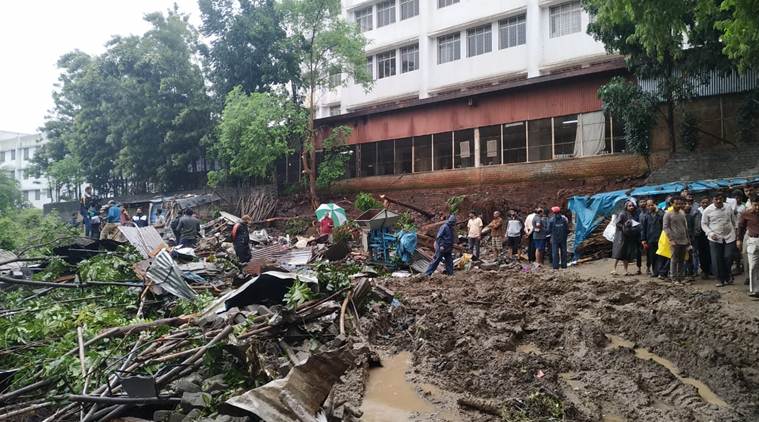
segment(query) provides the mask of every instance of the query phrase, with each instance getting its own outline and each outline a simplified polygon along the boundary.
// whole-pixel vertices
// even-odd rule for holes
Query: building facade
[[[579,0],[342,0],[345,17],[360,27],[367,39],[367,67],[375,80],[369,92],[351,82],[349,75],[332,75],[330,85],[320,92],[317,125],[324,137],[333,126],[346,125],[352,129],[349,141],[351,158],[347,171],[349,178],[360,179],[403,175],[420,181],[441,179],[426,173],[458,170],[459,181],[488,180],[493,183],[508,181],[504,167],[569,159],[589,159],[623,153],[625,149],[622,127],[603,111],[596,90],[614,75],[627,75],[622,58],[607,54],[603,45],[585,32],[591,17],[582,10]],[[619,160],[622,168],[639,168],[642,162],[635,156]],[[344,182],[383,185],[382,180]],[[298,165],[292,159],[287,166]],[[502,175],[488,179],[490,174]]]
[[[4,171],[18,181],[25,200],[32,206],[36,208],[42,208],[44,204],[53,202],[52,195],[46,179],[35,174],[31,169],[31,162],[37,149],[46,141],[42,134],[27,134],[12,132],[0,131],[0,171]]]

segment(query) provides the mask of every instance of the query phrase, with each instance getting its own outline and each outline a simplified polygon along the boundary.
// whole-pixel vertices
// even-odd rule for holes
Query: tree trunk
[[[671,152],[674,153],[676,152],[675,121],[674,123],[674,107],[673,100],[670,94],[667,103],[667,122],[670,141],[671,147]]]
[[[313,83],[310,89],[309,120],[308,124],[307,139],[302,152],[302,157],[304,172],[308,175],[309,191],[309,196],[312,208],[315,210],[319,205],[319,201],[316,190],[316,167],[315,136],[315,126],[314,122],[315,118],[315,92],[316,87]]]

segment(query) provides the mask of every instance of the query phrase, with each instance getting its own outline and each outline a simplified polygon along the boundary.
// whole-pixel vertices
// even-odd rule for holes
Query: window
[[[16,153],[15,149],[10,151],[10,161],[15,161],[16,159]]]
[[[487,53],[492,51],[492,24],[489,24],[467,30],[467,56],[470,57]]]
[[[578,132],[578,114],[573,114],[554,118],[554,147],[556,158],[571,157],[576,155],[580,156],[581,132]]]
[[[25,202],[30,200],[30,191],[26,190],[24,191],[23,192]]]
[[[433,135],[433,170],[452,169],[453,167],[453,146],[452,144],[453,136],[452,132],[444,132]]]
[[[407,174],[412,172],[412,138],[407,138],[405,139],[400,139],[395,142],[394,174],[398,175],[401,174]]]
[[[496,125],[494,126],[482,127],[479,129],[480,135],[480,163],[484,166],[501,164],[501,125]]]
[[[373,20],[372,11],[372,6],[354,12],[354,17],[360,31],[363,32],[369,31],[373,29],[373,25],[372,20]]]
[[[342,82],[342,80],[341,73],[337,72],[335,73],[331,73],[328,78],[328,84],[329,88],[335,88],[341,86]]]
[[[393,50],[388,52],[377,55],[378,74],[377,78],[380,79],[387,77],[392,76],[396,74],[396,52],[397,51]]]
[[[581,31],[581,6],[579,0],[552,7],[550,9],[550,37],[553,38]]]
[[[31,171],[28,169],[23,169],[19,171],[21,171],[23,175],[23,179],[26,180],[28,180],[30,177]]]
[[[552,118],[537,120],[532,120],[528,122],[528,161],[539,161],[550,160],[553,158],[552,147]]]
[[[415,137],[413,139],[413,172],[424,172],[432,170],[432,138],[429,134],[425,136]]]
[[[502,128],[503,132],[503,163],[515,163],[526,162],[527,158],[527,147],[526,145],[527,137],[525,122],[514,122],[516,123],[504,124]]]
[[[441,8],[449,6],[459,2],[459,0],[438,0],[438,8]]]
[[[0,151],[0,162],[4,162],[5,160],[5,151]]]
[[[395,0],[390,0],[377,4],[377,28],[382,27],[394,23],[396,19],[395,12]]]
[[[499,22],[499,48],[503,49],[525,44],[526,42],[526,18],[524,14],[504,19]]]
[[[335,116],[340,114],[341,112],[341,106],[339,105],[329,106],[329,116]]]
[[[611,152],[609,143],[608,151],[605,136],[605,127],[606,117],[603,111],[584,113],[578,116],[578,123],[582,129],[578,131],[578,141],[575,147],[575,156],[592,156]],[[581,143],[579,138],[581,133]]]
[[[400,0],[400,19],[403,20],[419,15],[419,0]]]
[[[23,159],[25,160],[29,160],[30,158],[30,148],[27,147],[22,149],[23,153]]]
[[[376,175],[391,175],[394,171],[394,167],[395,141],[383,141],[377,143],[377,168]]]
[[[41,192],[39,189],[34,191],[35,196],[35,200],[38,201],[41,199]]]
[[[465,129],[467,130],[455,131],[454,136],[455,168],[474,167],[475,162],[474,145],[474,129]]]
[[[401,73],[410,72],[419,69],[419,48],[418,43],[412,46],[406,47],[400,49],[400,55],[402,66]]]
[[[370,57],[367,57],[367,72],[371,81],[374,79],[374,68],[373,64],[374,64],[372,56],[368,56]]]
[[[377,142],[372,143],[361,144],[359,150],[360,172],[359,177],[375,176],[376,172],[377,150]]]
[[[442,36],[438,38],[438,64],[445,63],[461,59],[460,44],[460,33],[450,34],[451,35]]]

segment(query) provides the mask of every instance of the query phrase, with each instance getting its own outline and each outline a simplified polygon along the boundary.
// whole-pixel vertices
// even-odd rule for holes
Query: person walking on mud
[[[647,273],[652,277],[658,277],[660,264],[656,252],[658,248],[658,241],[661,234],[664,214],[656,205],[655,201],[648,199],[645,204],[647,211],[641,218],[641,229],[642,245],[646,255],[646,259]]]
[[[456,224],[456,218],[454,214],[451,214],[443,225],[438,230],[434,246],[435,246],[435,254],[433,260],[429,265],[425,273],[428,278],[434,273],[441,261],[445,260],[445,274],[449,275],[453,275],[453,257],[454,233],[454,228]]]
[[[551,210],[553,214],[548,221],[546,233],[550,236],[551,240],[552,266],[554,270],[558,270],[559,268],[566,269],[568,260],[567,255],[567,240],[569,233],[569,221],[566,216],[560,213],[560,207],[554,206]]]
[[[536,215],[532,221],[533,230],[532,233],[532,242],[535,252],[535,259],[534,264],[536,268],[542,266],[543,264],[547,241],[549,234],[547,229],[548,221],[544,214],[543,208],[538,208],[536,211]]]
[[[730,272],[733,259],[737,252],[736,245],[736,217],[733,209],[724,203],[724,194],[718,193],[713,196],[713,203],[703,211],[701,224],[703,230],[709,241],[710,253],[712,261],[712,272],[718,280],[717,287],[722,287],[733,282]]]
[[[690,242],[686,216],[683,210],[684,200],[682,197],[676,197],[673,201],[672,209],[667,212],[663,218],[663,231],[666,233],[670,243],[671,254],[670,265],[670,277],[673,282],[681,282],[684,277],[684,267],[686,259],[686,255],[690,247]]]
[[[479,260],[480,252],[480,242],[483,225],[482,221],[474,211],[469,211],[469,218],[467,223],[468,237],[468,247],[469,251],[472,255],[472,259],[475,261]]]
[[[759,299],[759,197],[753,196],[750,201],[751,207],[746,209],[739,217],[738,230],[737,249],[742,249],[742,239],[746,238],[746,244],[749,286],[749,296]]]
[[[493,218],[487,226],[490,230],[491,239],[493,252],[496,259],[500,256],[504,239],[504,226],[500,211],[494,211]]]
[[[622,262],[626,276],[631,275],[628,271],[629,263],[637,259],[639,253],[640,225],[635,219],[635,215],[636,207],[634,201],[627,201],[624,210],[617,215],[616,229],[612,249],[612,258],[615,259],[614,268],[611,274],[618,275],[617,268],[620,262]]]

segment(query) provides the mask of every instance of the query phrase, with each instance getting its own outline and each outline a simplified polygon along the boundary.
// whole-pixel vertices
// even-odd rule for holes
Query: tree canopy
[[[0,215],[6,214],[10,211],[14,211],[15,210],[23,205],[23,198],[18,183],[14,177],[9,175],[7,171],[0,169]]]

